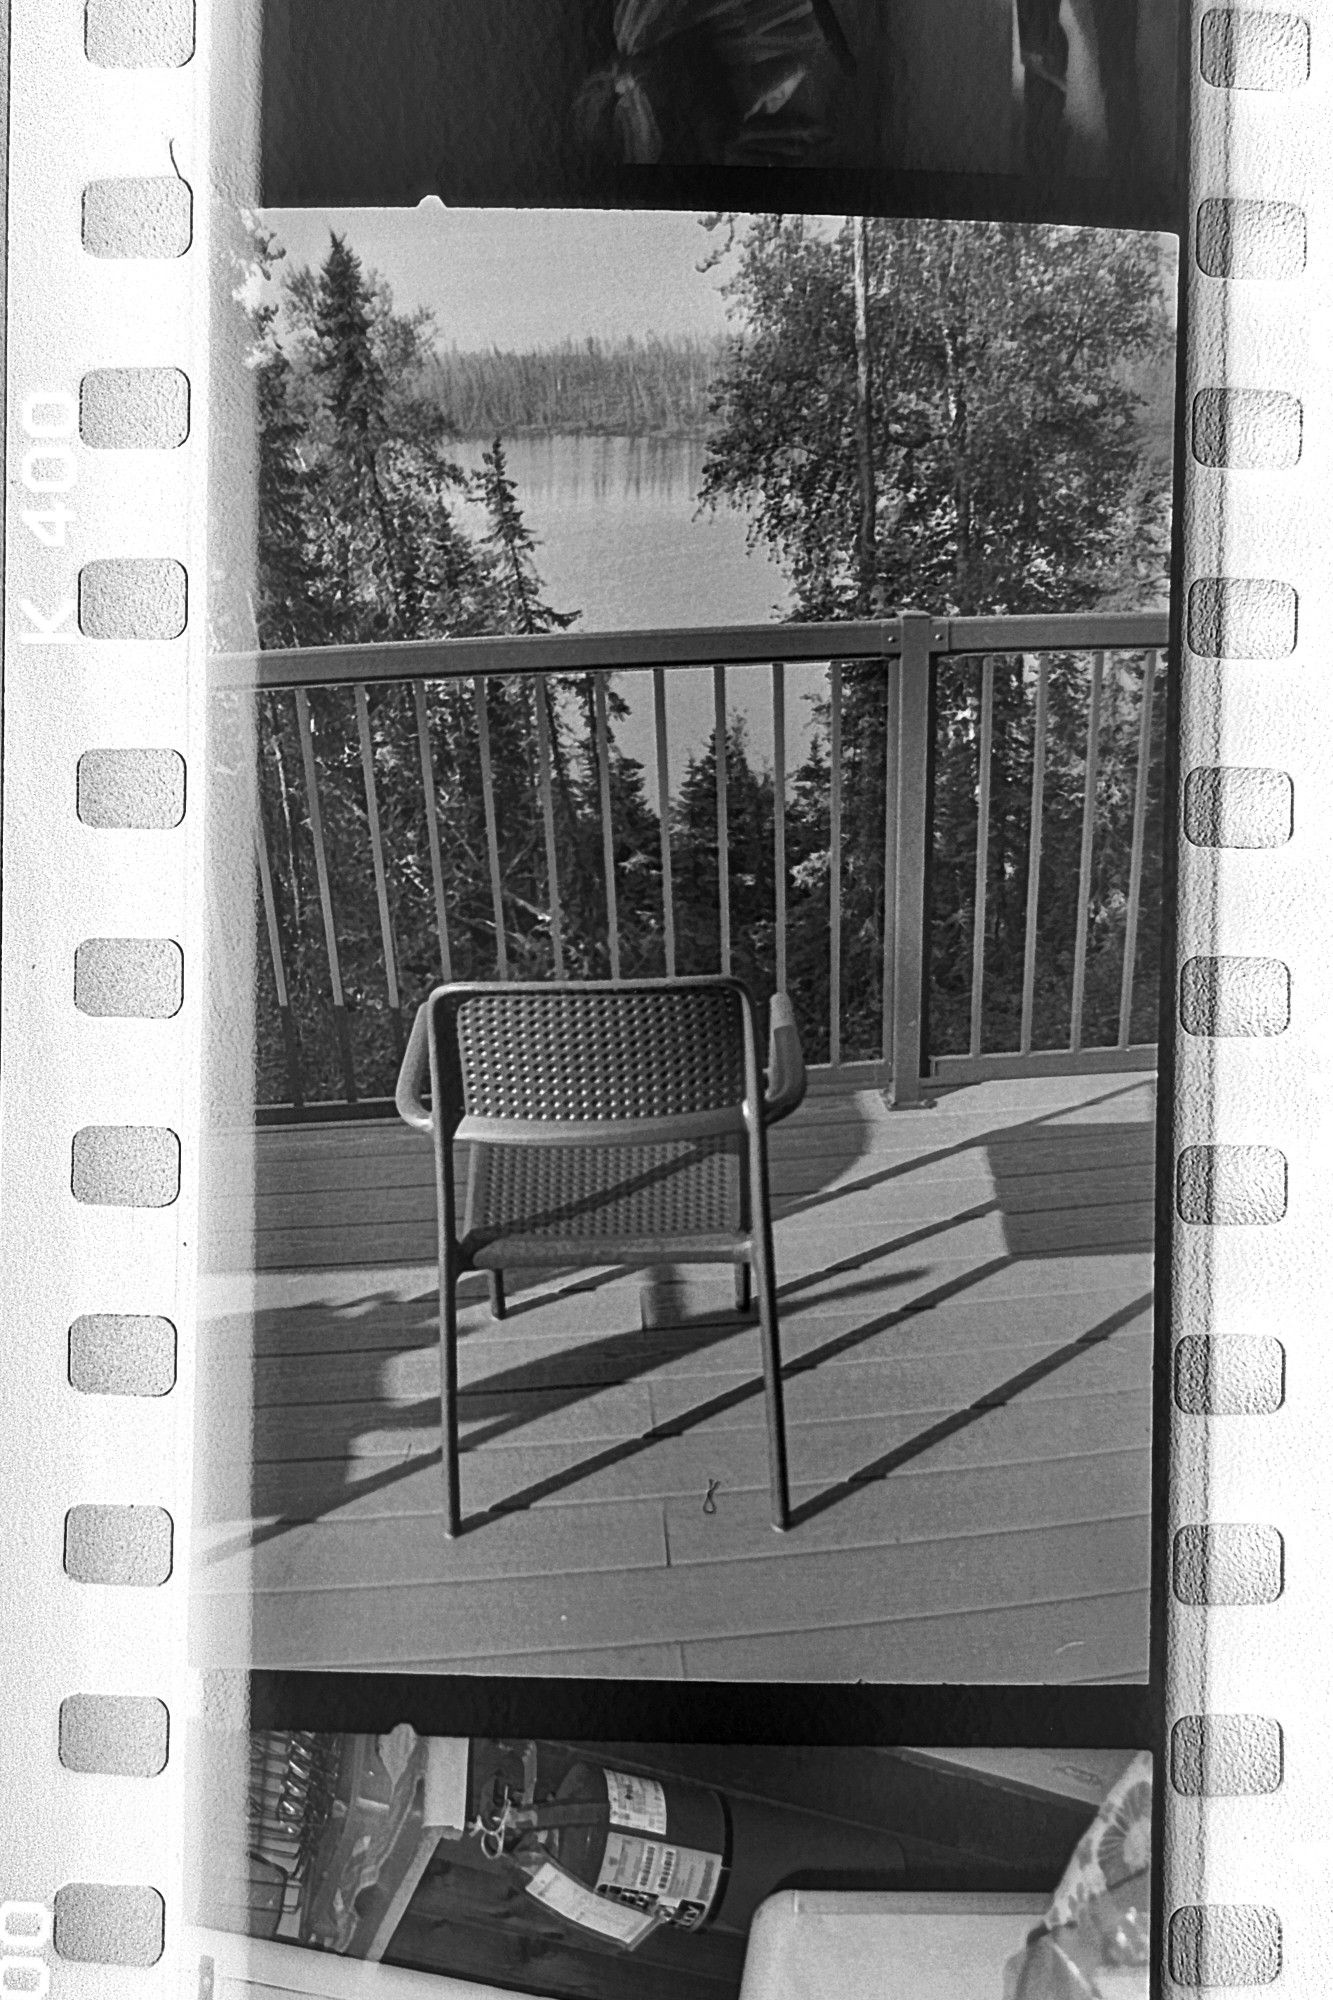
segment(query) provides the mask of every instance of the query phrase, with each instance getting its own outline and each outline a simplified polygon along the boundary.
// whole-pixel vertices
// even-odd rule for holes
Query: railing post
[[[927,614],[905,613],[901,619],[901,651],[899,672],[894,907],[894,945],[890,1103],[898,1108],[921,1102],[923,975],[926,949],[925,930],[927,846],[930,832],[927,815],[930,746],[929,732],[933,621]]]

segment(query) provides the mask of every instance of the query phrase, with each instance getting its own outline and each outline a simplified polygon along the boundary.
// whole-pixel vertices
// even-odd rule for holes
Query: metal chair
[[[749,1305],[751,1271],[758,1304],[767,1405],[773,1525],[787,1528],[789,1501],[765,1128],[800,1105],[807,1083],[797,1028],[785,994],[771,1001],[768,1079],[759,1069],[755,1002],[740,980],[714,977],[677,981],[450,984],[436,989],[417,1011],[399,1076],[396,1108],[408,1124],[433,1136],[436,1169],[440,1304],[442,1441],[447,1535],[457,1535],[461,1523],[457,1407],[457,1285],[462,1272],[485,1269],[490,1275],[492,1311],[504,1317],[504,1273],[507,1269],[592,1264],[633,1267],[687,1261],[733,1263],[738,1307]],[[455,1145],[471,1147],[461,1235],[455,1218]],[[432,1109],[421,1100],[428,1079]]]

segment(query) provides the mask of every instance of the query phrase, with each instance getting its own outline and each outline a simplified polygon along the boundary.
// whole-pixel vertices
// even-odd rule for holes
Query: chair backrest
[[[456,1049],[461,1112],[468,1118],[583,1122],[660,1119],[741,1106],[747,1099],[747,1044],[753,1049],[753,1006],[740,982],[719,979],[687,983],[645,982],[614,986],[551,983],[441,989],[437,1029]]]

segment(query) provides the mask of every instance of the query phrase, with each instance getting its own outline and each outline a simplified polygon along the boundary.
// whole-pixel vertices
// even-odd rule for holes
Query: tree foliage
[[[410,685],[398,680],[263,698],[261,796],[273,876],[273,918],[289,1003],[285,1016],[270,985],[262,1061],[265,1095],[287,1096],[294,1067],[314,1095],[341,1095],[354,1075],[362,1093],[390,1089],[407,1011],[442,974],[541,976],[554,968],[557,890],[566,973],[604,974],[609,964],[599,773],[592,747],[595,697],[591,676],[511,676]],[[318,272],[303,270],[253,312],[260,434],[258,627],[265,647],[343,645],[492,633],[530,634],[567,628],[579,617],[545,601],[531,536],[497,436],[476,475],[457,466],[432,379],[433,329],[428,315],[405,316],[337,234]],[[613,686],[607,695],[609,784],[623,963],[634,970],[662,928],[653,867],[657,832],[641,796],[641,772],[613,740],[623,706]],[[555,832],[553,856],[541,810],[543,754]],[[281,255],[271,238],[258,243],[261,270],[271,277]],[[471,527],[464,501],[486,522]],[[333,1005],[335,963],[343,1005]]]
[[[1160,602],[1164,593],[1171,340],[1163,262],[1152,239],[1053,228],[876,221],[830,233],[798,217],[729,218],[731,340],[713,356],[703,506],[741,506],[790,579],[797,619],[1090,610]],[[269,867],[260,1097],[283,1101],[298,1070],[307,1096],[388,1095],[411,1007],[447,969],[459,977],[661,973],[668,967],[662,825],[618,733],[628,711],[614,678],[575,674],[332,686],[263,697],[261,795]],[[271,293],[251,310],[260,437],[257,626],[264,647],[346,646],[484,633],[540,634],[572,627],[579,613],[549,603],[501,432],[573,407],[651,430],[666,407],[698,406],[700,353],[591,345],[478,375],[442,353],[430,314],[406,314],[337,234],[318,269],[297,271],[271,296],[282,251],[261,236],[255,254]],[[739,715],[709,739],[691,755],[667,817],[677,969],[707,972],[721,962],[720,878],[725,861],[733,968],[764,998],[778,974],[775,817],[783,797],[786,980],[812,1060],[831,1054],[833,937],[841,967],[837,1011],[844,1057],[879,1053],[886,916],[887,676],[880,660],[842,664],[837,700],[816,704],[801,765],[782,780],[754,759]],[[945,661],[935,677],[929,962],[931,1050],[966,1048],[974,946],[982,663]],[[1016,1047],[1026,951],[1038,662],[1020,655],[993,661],[983,1047]],[[1068,1038],[1081,850],[1090,658],[1058,653],[1043,668],[1047,722],[1032,1042]],[[1106,657],[1086,932],[1086,1042],[1117,1035],[1144,661]],[[1134,1037],[1152,1038],[1161,844],[1149,838],[1144,867]],[[453,443],[502,410],[477,473],[455,462]],[[1157,824],[1161,782],[1160,700],[1148,769],[1148,826]],[[830,813],[835,774],[841,802],[836,880]]]
[[[713,397],[714,426],[704,472],[704,503],[747,505],[752,539],[765,542],[791,578],[797,620],[876,616],[918,607],[940,616],[1135,608],[1165,601],[1170,473],[1170,273],[1161,243],[1151,237],[1049,226],[877,220],[862,224],[867,378],[858,383],[855,223],[831,236],[801,217],[765,216],[731,229],[733,342]],[[938,669],[934,689],[930,1036],[935,1051],[967,1045],[973,943],[982,674],[979,662]],[[1016,1046],[1025,944],[1037,663],[1014,658],[995,662],[986,890],[986,1045]],[[1035,1023],[1038,1046],[1068,1035],[1091,661],[1068,653],[1050,658]],[[884,884],[872,861],[882,842],[884,786],[873,779],[884,738],[884,679],[871,670],[848,669],[843,719],[847,876],[842,886],[846,1004],[856,1039],[874,1036]],[[1124,940],[1142,663],[1111,659],[1102,716],[1087,991],[1088,1027],[1093,1039],[1115,1033]],[[1158,913],[1159,847],[1146,860],[1142,944],[1150,966]],[[1152,1036],[1153,981],[1139,980],[1134,1032]],[[1160,805],[1160,725],[1148,774],[1150,808]],[[862,444],[867,431],[873,472],[869,520]]]
[[[740,243],[728,289],[736,333],[712,402],[714,422],[702,488],[706,502],[741,501],[751,507],[751,535],[766,542],[791,577],[799,617],[824,619],[919,607],[938,615],[1035,612],[1162,601],[1170,468],[1144,454],[1143,397],[1130,371],[1160,363],[1171,345],[1161,250],[1153,237],[1048,226],[873,220],[866,224],[871,441],[876,471],[875,574],[863,580],[855,561],[860,512],[852,226],[831,239],[800,216],[755,218]]]

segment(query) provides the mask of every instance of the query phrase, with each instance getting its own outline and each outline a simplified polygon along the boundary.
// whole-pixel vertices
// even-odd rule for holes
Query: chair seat
[[[585,1249],[593,1262],[645,1264],[672,1258],[732,1260],[743,1253],[749,1234],[743,1219],[740,1147],[733,1138],[642,1146],[474,1145],[464,1233],[460,1246],[464,1262],[485,1268],[540,1261],[570,1263],[570,1250]]]

